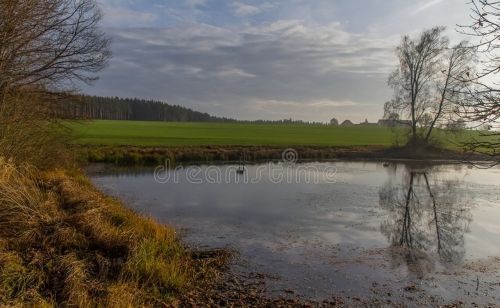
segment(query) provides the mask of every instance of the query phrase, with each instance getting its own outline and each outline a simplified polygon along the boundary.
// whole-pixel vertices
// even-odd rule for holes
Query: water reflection
[[[389,166],[368,162],[305,163],[306,170],[321,170],[333,166],[337,170],[335,183],[324,182],[274,183],[269,179],[254,183],[193,184],[186,180],[187,173],[179,171],[180,181],[162,184],[155,181],[152,170],[130,169],[108,172],[97,172],[91,179],[107,193],[123,199],[135,210],[179,229],[185,242],[193,247],[212,248],[231,247],[239,252],[238,264],[234,266],[235,270],[265,273],[277,278],[265,279],[269,291],[294,290],[300,295],[322,299],[331,296],[332,291],[360,297],[379,291],[374,285],[382,286],[393,295],[406,286],[417,285],[435,295],[461,296],[465,289],[457,288],[455,273],[464,273],[460,280],[470,280],[464,265],[500,255],[500,226],[497,221],[500,214],[500,200],[499,189],[500,169],[470,169],[463,165],[416,166],[396,163]],[[247,165],[247,176],[254,177],[263,165]],[[232,165],[219,165],[224,174]],[[201,166],[204,173],[211,166]]]
[[[405,166],[405,171],[396,183],[393,176],[384,184],[379,191],[379,200],[381,207],[387,211],[388,215],[381,225],[381,231],[388,239],[392,248],[391,252],[393,266],[399,266],[405,264],[411,273],[421,277],[435,269],[437,259],[441,265],[448,266],[458,264],[463,261],[465,254],[465,234],[469,231],[469,227],[472,220],[471,210],[473,205],[466,189],[463,189],[463,183],[457,179],[449,179],[443,180],[435,176],[435,168],[420,168],[413,166]]]

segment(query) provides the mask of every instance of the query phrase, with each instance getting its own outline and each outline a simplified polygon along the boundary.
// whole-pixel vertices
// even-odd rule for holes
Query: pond
[[[239,260],[232,265],[235,271],[264,273],[266,286],[271,294],[291,293],[311,299],[322,299],[338,296],[363,299],[376,298],[390,302],[407,301],[425,297],[428,302],[500,303],[500,168],[481,169],[459,164],[427,165],[416,163],[326,162],[297,164],[269,163],[246,166],[241,175],[235,165],[159,167],[154,170],[125,170],[91,174],[92,181],[106,193],[121,198],[133,209],[180,229],[185,242],[197,248],[231,248],[239,251]]]

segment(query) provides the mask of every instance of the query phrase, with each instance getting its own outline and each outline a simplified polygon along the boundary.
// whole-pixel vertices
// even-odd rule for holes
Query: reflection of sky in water
[[[300,165],[320,169],[336,167],[335,183],[320,182],[308,184],[302,179],[301,183],[273,183],[265,177],[257,183],[243,184],[189,184],[183,171],[178,172],[179,183],[156,184],[151,172],[133,175],[101,175],[93,177],[93,181],[107,192],[125,199],[132,208],[157,218],[164,223],[172,224],[186,231],[185,240],[200,247],[234,247],[257,268],[272,271],[283,277],[291,284],[304,285],[304,278],[315,292],[323,288],[332,288],[332,280],[346,289],[359,288],[365,279],[401,279],[408,270],[401,267],[388,271],[394,262],[387,250],[391,243],[387,233],[399,231],[398,212],[380,205],[380,193],[384,187],[403,193],[408,185],[408,168],[401,164],[393,164],[388,167],[375,163],[353,163],[337,162]],[[500,216],[499,185],[500,169],[481,170],[449,165],[435,167],[431,169],[413,166],[411,170],[426,171],[432,188],[439,202],[446,202],[438,198],[446,195],[446,188],[451,182],[463,200],[458,215],[470,215],[472,220],[458,237],[463,240],[458,249],[466,252],[459,262],[500,254],[500,226],[497,221]],[[414,209],[423,218],[419,225],[415,224],[414,237],[427,245],[429,257],[438,259],[437,254],[433,254],[434,241],[432,227],[432,212],[423,207]],[[249,178],[254,178],[263,166],[247,166]],[[415,180],[415,190],[419,195],[424,191],[423,180]],[[450,212],[455,208],[438,205],[439,210]],[[451,216],[445,213],[438,217],[441,223]],[[220,166],[223,175],[232,166]],[[384,223],[389,225],[386,234],[382,231]],[[420,202],[428,197],[418,196]],[[451,226],[443,226],[443,233]],[[461,223],[465,220],[454,219]]]

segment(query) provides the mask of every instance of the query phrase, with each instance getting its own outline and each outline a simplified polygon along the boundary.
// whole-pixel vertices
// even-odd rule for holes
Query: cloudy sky
[[[391,91],[386,84],[387,76],[395,64],[394,49],[402,34],[417,32],[436,25],[447,26],[449,35],[455,40],[461,39],[455,32],[456,24],[466,23],[470,14],[466,0],[228,0],[99,0],[104,14],[103,27],[112,39],[113,58],[108,66],[100,75],[100,80],[82,90],[87,94],[157,99],[217,115],[241,119],[276,119],[291,118],[312,121],[327,121],[331,118],[375,121],[381,116],[383,103],[391,97]]]

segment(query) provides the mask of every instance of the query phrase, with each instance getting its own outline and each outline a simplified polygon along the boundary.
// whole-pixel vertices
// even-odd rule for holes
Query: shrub
[[[69,146],[69,137],[68,130],[59,122],[53,118],[53,110],[57,109],[57,100],[49,95],[34,91],[23,90],[6,94],[0,106],[0,156],[9,159],[18,164],[30,164],[42,169],[48,169],[54,167],[68,166],[72,164],[74,158]]]

